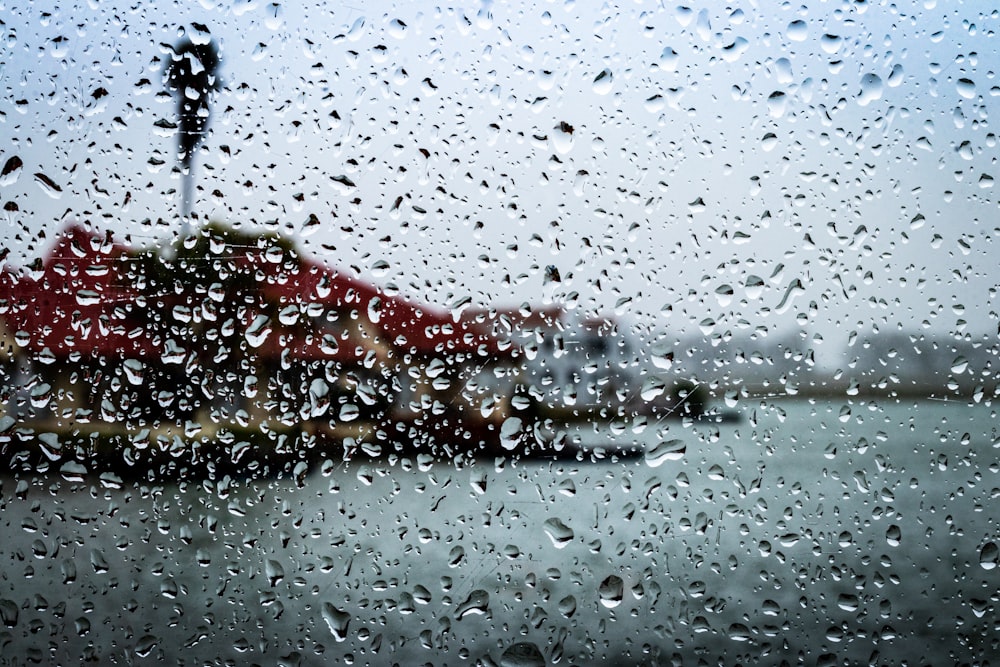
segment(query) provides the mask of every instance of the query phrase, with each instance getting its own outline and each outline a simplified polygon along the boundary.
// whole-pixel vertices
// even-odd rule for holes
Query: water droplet
[[[676,439],[659,442],[646,452],[645,461],[651,467],[658,467],[667,461],[676,461],[682,459],[686,452],[686,445],[683,441]]]
[[[501,667],[544,667],[546,663],[544,656],[535,644],[524,642],[520,642],[512,645],[505,650],[501,656],[500,661]]]
[[[79,636],[83,636],[90,632],[91,626],[89,619],[81,616],[75,620],[74,625],[76,632]]]
[[[346,640],[349,623],[351,619],[350,615],[327,602],[322,606],[322,616],[334,638],[338,642],[342,642]]]
[[[808,36],[808,26],[806,22],[802,20],[794,20],[787,25],[786,34],[790,41],[798,42],[802,42],[806,40]]]
[[[897,525],[894,524],[889,526],[886,532],[886,539],[888,544],[893,547],[899,547],[901,540],[901,528]]]
[[[969,363],[967,359],[962,356],[958,356],[952,363],[951,368],[951,372],[955,374],[961,374],[965,372],[968,367]]]
[[[270,586],[274,587],[278,583],[285,577],[284,570],[280,563],[272,559],[268,559],[265,564],[265,574]]]
[[[861,80],[861,89],[858,98],[858,103],[862,106],[866,106],[872,102],[881,98],[883,93],[883,86],[882,79],[877,75],[873,73],[866,73]]]
[[[788,533],[782,535],[778,538],[779,542],[783,547],[788,548],[792,547],[800,541],[801,537],[798,533]]]
[[[734,294],[734,290],[732,286],[728,284],[723,284],[716,288],[715,292],[716,298],[720,306],[724,307],[728,306],[731,302]]]
[[[574,531],[557,518],[551,518],[544,522],[543,527],[544,532],[548,535],[553,544],[557,548],[564,548],[574,537]]]
[[[972,99],[975,97],[975,84],[971,79],[965,78],[959,78],[956,83],[956,90],[963,98]]]
[[[857,611],[860,604],[859,599],[857,595],[844,593],[839,595],[837,605],[843,610],[851,612]]]
[[[126,359],[122,364],[127,379],[130,384],[138,386],[143,384],[144,364],[140,359]]]
[[[646,99],[644,106],[647,111],[651,113],[659,113],[664,107],[666,103],[665,99],[661,94],[656,94]]]
[[[904,76],[904,70],[902,65],[896,63],[893,67],[887,79],[887,85],[891,87],[897,87],[903,82]]]
[[[831,55],[836,53],[840,48],[843,42],[843,38],[837,35],[827,33],[823,35],[820,41],[821,47],[826,53]]]
[[[787,311],[796,296],[805,292],[805,288],[800,280],[796,278],[791,281],[787,287],[781,301],[775,309],[775,312],[782,314]]]
[[[679,57],[677,52],[672,47],[666,47],[662,52],[659,61],[659,67],[665,71],[669,72],[673,72],[677,70]]]
[[[740,623],[735,623],[729,626],[728,631],[729,638],[735,641],[745,642],[752,640],[752,632],[747,625]]]
[[[144,635],[136,642],[135,649],[136,654],[142,657],[148,656],[157,645],[159,640],[158,638],[152,635]]]
[[[460,619],[470,615],[481,615],[487,613],[489,602],[489,594],[484,590],[478,589],[471,592],[466,600],[457,607],[456,612],[456,616]]]
[[[507,451],[512,451],[518,447],[521,441],[521,437],[523,432],[523,423],[521,418],[517,417],[510,417],[505,420],[501,426],[500,437],[500,443]]]
[[[265,25],[269,30],[275,31],[280,30],[284,22],[282,6],[277,2],[273,2],[268,5],[266,12]]]
[[[43,192],[53,199],[59,199],[62,195],[62,188],[55,184],[57,183],[44,174],[40,172],[35,174],[35,181],[41,188]]]
[[[577,599],[572,595],[568,595],[560,600],[558,603],[558,611],[567,618],[573,617],[577,609]]]
[[[991,541],[986,543],[980,551],[979,562],[982,568],[986,570],[994,570],[1000,562],[1000,548],[996,543]]]
[[[14,601],[7,599],[0,599],[0,621],[7,627],[12,627],[17,626],[19,614],[19,609],[17,605]]]
[[[259,347],[264,343],[271,331],[270,322],[270,318],[265,315],[257,315],[252,323],[246,328],[245,333],[246,339],[251,346],[255,348]]]
[[[393,19],[388,26],[388,33],[393,37],[397,39],[405,39],[407,28],[407,24],[398,19]]]
[[[561,122],[553,129],[552,138],[553,144],[557,152],[561,154],[567,154],[572,150],[575,130],[573,126],[565,122]]]
[[[782,91],[774,91],[769,96],[767,102],[768,110],[770,117],[778,118],[784,115],[787,101],[787,95]]]
[[[4,186],[11,185],[17,181],[23,166],[23,161],[16,155],[9,158],[0,172],[0,186]]]
[[[624,583],[622,579],[616,575],[610,575],[601,582],[599,589],[600,603],[607,608],[615,608],[623,601]]]
[[[607,95],[612,90],[613,84],[613,73],[608,69],[604,69],[596,76],[593,82],[593,89],[596,94],[601,95]]]

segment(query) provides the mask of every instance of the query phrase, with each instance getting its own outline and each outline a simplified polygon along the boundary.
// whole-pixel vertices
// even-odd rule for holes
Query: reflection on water
[[[670,425],[668,447],[656,443],[655,429],[629,435],[660,454],[624,463],[524,463],[412,466],[400,462],[341,465],[296,482],[212,483],[194,480],[160,487],[101,488],[97,477],[81,485],[54,477],[2,479],[0,570],[0,664],[69,662],[283,664],[592,664],[747,663],[951,663],[989,657],[997,652],[998,538],[991,505],[998,493],[999,452],[992,407],[934,403],[815,404],[800,402],[744,406],[747,420],[731,424]]]

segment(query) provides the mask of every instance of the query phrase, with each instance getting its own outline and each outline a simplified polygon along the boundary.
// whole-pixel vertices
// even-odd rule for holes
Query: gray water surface
[[[615,463],[485,461],[459,468],[444,462],[422,465],[408,459],[331,465],[298,483],[292,480],[219,483],[192,480],[160,486],[103,487],[98,477],[75,483],[53,476],[0,478],[0,618],[0,664],[229,664],[618,664],[979,664],[1000,651],[997,613],[1000,579],[995,499],[1000,493],[1000,452],[992,407],[957,403],[763,401],[740,405],[744,420],[730,424],[672,424],[625,430],[582,429],[583,442],[643,443],[647,458]]]

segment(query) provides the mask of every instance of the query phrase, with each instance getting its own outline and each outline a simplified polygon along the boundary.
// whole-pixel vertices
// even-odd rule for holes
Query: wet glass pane
[[[981,5],[836,3],[722,5],[543,3],[325,5],[246,1],[162,5],[142,0],[49,7],[17,1],[2,15],[0,189],[0,535],[0,664],[767,664],[986,664],[998,648],[998,357],[996,218],[997,11]]]

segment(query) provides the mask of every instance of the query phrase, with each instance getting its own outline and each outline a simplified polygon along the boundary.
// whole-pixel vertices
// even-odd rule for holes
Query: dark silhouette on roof
[[[194,151],[204,138],[207,128],[210,112],[210,95],[222,86],[216,74],[220,60],[215,44],[211,41],[198,45],[189,39],[183,39],[173,50],[166,72],[166,85],[178,98],[179,138],[179,155],[182,168],[190,169]]]
[[[178,128],[179,158],[183,181],[181,217],[184,221],[182,237],[187,235],[193,200],[193,164],[195,151],[205,138],[209,121],[211,94],[221,88],[221,81],[217,75],[220,59],[215,43],[210,40],[195,42],[186,38],[171,49],[171,59],[165,70],[166,86],[178,98]],[[199,33],[207,34],[206,28]]]

